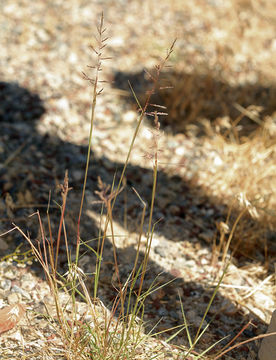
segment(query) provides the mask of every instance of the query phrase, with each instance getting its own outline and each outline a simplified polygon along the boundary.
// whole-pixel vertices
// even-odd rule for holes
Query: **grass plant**
[[[158,139],[160,126],[158,119],[159,113],[158,109],[151,114],[147,112],[152,95],[158,90],[160,75],[168,60],[173,50],[174,42],[166,56],[155,68],[155,73],[151,75],[152,87],[148,93],[144,106],[141,106],[134,92],[133,94],[139,107],[139,115],[136,128],[133,135],[124,166],[117,185],[114,182],[111,186],[103,183],[99,178],[99,190],[97,194],[102,205],[102,217],[105,212],[104,231],[99,233],[97,251],[81,240],[81,219],[84,203],[86,186],[92,146],[93,125],[95,120],[97,99],[103,90],[100,86],[103,81],[100,77],[103,61],[108,59],[102,55],[108,38],[104,37],[105,32],[103,14],[98,27],[97,48],[90,46],[96,57],[96,65],[87,66],[95,71],[93,78],[84,73],[84,77],[92,86],[92,103],[86,167],[85,171],[77,225],[77,234],[75,250],[75,256],[70,253],[67,236],[65,216],[68,194],[70,190],[67,172],[63,182],[59,187],[61,192],[60,219],[56,238],[52,231],[49,206],[47,210],[48,233],[47,237],[39,212],[34,213],[38,219],[41,237],[41,241],[34,244],[30,237],[15,225],[14,229],[18,230],[30,245],[35,257],[42,267],[55,302],[55,317],[48,310],[49,321],[54,324],[57,332],[61,337],[64,344],[64,356],[68,359],[138,359],[142,351],[142,346],[150,336],[143,333],[143,316],[145,299],[157,287],[153,284],[149,289],[143,289],[143,285],[150,253],[154,229],[153,214],[158,168]],[[153,154],[146,155],[153,160],[153,185],[145,253],[142,263],[138,265],[138,257],[145,218],[146,204],[134,189],[143,206],[136,260],[131,273],[126,283],[121,283],[116,252],[115,235],[113,227],[113,208],[118,194],[123,190],[122,186],[125,174],[137,135],[145,115],[153,115],[155,124]],[[117,296],[109,312],[97,297],[104,244],[108,235],[111,239],[113,247],[114,266],[117,279]],[[94,277],[94,288],[93,297],[89,292],[85,283],[86,276],[79,266],[80,254],[80,247],[86,247],[95,255],[96,263]],[[62,239],[62,234],[65,242],[68,262],[68,270],[64,275],[59,270],[59,251]],[[87,312],[92,320],[88,323],[79,318],[77,307],[77,296],[87,304]],[[155,359],[158,355],[156,347],[146,354],[148,359]],[[65,292],[68,296],[67,304],[63,304],[60,299],[61,292]],[[69,321],[66,313],[70,305],[71,315]],[[134,289],[138,283],[138,292]]]

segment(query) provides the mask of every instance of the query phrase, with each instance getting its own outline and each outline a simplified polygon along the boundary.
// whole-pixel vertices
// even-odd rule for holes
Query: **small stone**
[[[72,52],[72,54],[71,52],[68,59],[69,63],[73,64],[77,63],[78,59],[78,55],[76,53]]]
[[[175,149],[176,156],[177,155],[182,156],[185,154],[186,150],[184,147],[179,147]]]
[[[213,164],[214,162],[214,166],[218,167],[223,165],[223,162],[221,158],[217,155],[214,157]]]
[[[9,291],[11,287],[11,280],[7,279],[3,279],[5,280],[1,280],[0,283],[0,288],[4,290],[5,291]]]
[[[213,208],[209,208],[211,209],[206,210],[205,214],[207,214],[205,215],[209,217],[214,215],[215,211]]]
[[[196,264],[194,260],[193,259],[189,259],[191,260],[186,261],[186,266],[190,268],[195,268],[196,266]]]
[[[167,147],[171,149],[177,147],[178,146],[178,142],[176,140],[172,139],[170,139],[169,141],[168,139],[167,146]]]
[[[167,252],[166,249],[165,250],[163,246],[158,246],[154,248],[154,252],[160,256],[162,257],[166,257]]]
[[[160,308],[158,311],[158,315],[162,317],[165,316],[169,315],[168,314],[168,311],[164,308]]]
[[[237,308],[236,307],[229,299],[225,299],[222,303],[221,305],[223,309],[223,312],[228,316],[232,316],[237,312]]]
[[[56,101],[56,105],[59,109],[59,110],[67,112],[68,110],[69,112],[70,107],[69,100],[68,102],[67,98],[60,98],[60,99]]]
[[[126,123],[132,123],[136,120],[137,116],[137,113],[133,111],[127,111],[123,116],[123,121]]]
[[[11,290],[12,293],[14,293],[18,294],[23,297],[29,300],[31,300],[31,298],[30,294],[26,291],[24,290],[20,287],[16,285],[14,285]]]
[[[7,298],[9,305],[17,304],[17,303],[21,302],[22,298],[21,294],[19,293],[14,293],[16,292],[9,294]]]
[[[174,277],[177,278],[182,276],[182,274],[180,270],[177,268],[175,267],[170,270],[170,274]]]
[[[201,261],[201,265],[203,265],[203,266],[208,264],[211,262],[209,260],[204,257],[202,259],[201,257],[200,263]],[[205,273],[205,271],[206,270],[202,269],[202,273]]]
[[[36,32],[36,34],[41,42],[45,42],[49,41],[49,36],[47,32],[43,29],[39,28]]]
[[[175,310],[174,312],[173,310],[169,312],[170,317],[172,317],[174,319],[179,320],[177,319],[182,318],[182,313],[180,318],[179,315]]]
[[[35,282],[32,280],[26,280],[21,282],[21,286],[24,291],[28,291],[32,290],[35,286]]]
[[[16,274],[14,270],[13,270],[11,266],[7,266],[4,271],[4,277],[8,279],[12,280],[16,279]]]
[[[120,47],[124,45],[124,39],[122,37],[118,36],[116,37],[112,37],[114,38],[110,39],[109,44],[109,46],[114,47]]]

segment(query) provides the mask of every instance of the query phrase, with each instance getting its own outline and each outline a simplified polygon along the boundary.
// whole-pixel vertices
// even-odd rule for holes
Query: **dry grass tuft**
[[[213,133],[213,136],[205,139],[205,145],[216,150],[217,157],[210,160],[206,167],[216,170],[210,173],[210,177],[201,180],[201,184],[210,196],[216,197],[221,200],[231,208],[231,212],[235,214],[244,211],[244,215],[237,227],[235,236],[239,244],[239,252],[253,255],[257,245],[261,247],[262,251],[266,253],[271,250],[271,255],[275,257],[275,249],[267,249],[267,240],[275,233],[276,225],[276,194],[275,190],[276,172],[276,151],[275,134],[276,126],[271,117],[267,117],[259,128],[248,138],[243,138],[240,142],[237,138],[234,131],[231,132],[232,141],[227,140],[222,135]]]

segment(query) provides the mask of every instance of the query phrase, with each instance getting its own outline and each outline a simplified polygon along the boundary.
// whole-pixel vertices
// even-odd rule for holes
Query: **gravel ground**
[[[97,237],[99,226],[99,207],[95,193],[99,175],[104,183],[112,184],[114,173],[122,170],[137,119],[135,108],[127,92],[126,79],[130,77],[137,92],[145,91],[143,77],[138,76],[144,67],[151,68],[176,36],[180,37],[171,61],[176,67],[180,56],[186,56],[185,71],[192,70],[194,61],[200,68],[204,60],[205,67],[217,63],[219,47],[228,42],[229,51],[217,66],[227,63],[232,64],[224,76],[234,89],[246,83],[260,83],[262,90],[270,88],[267,83],[272,65],[268,55],[276,49],[273,39],[273,24],[267,20],[255,43],[263,49],[254,56],[254,66],[250,65],[252,27],[241,29],[245,34],[240,41],[240,50],[236,50],[237,30],[229,41],[227,30],[236,11],[246,24],[252,9],[236,10],[236,2],[209,1],[207,6],[198,0],[198,6],[181,5],[181,1],[159,1],[157,8],[154,1],[57,1],[53,2],[38,0],[31,6],[27,0],[16,2],[6,0],[0,15],[1,32],[0,77],[0,183],[2,195],[0,199],[0,233],[7,231],[13,221],[35,239],[38,235],[37,219],[27,217],[38,209],[45,217],[50,189],[56,202],[61,202],[56,186],[63,181],[65,170],[69,171],[69,183],[73,190],[69,193],[67,213],[68,233],[72,249],[76,236],[75,231],[86,159],[91,97],[91,89],[80,73],[93,61],[89,44],[95,45],[94,30],[103,9],[110,37],[105,55],[113,58],[103,63],[104,76],[109,82],[104,85],[104,93],[98,97],[97,113],[94,131],[91,168],[88,175],[87,192],[81,232],[84,241]],[[173,283],[151,295],[147,303],[145,318],[151,328],[162,316],[157,332],[180,324],[182,318],[179,293],[193,333],[196,329],[210,299],[221,263],[213,260],[212,243],[217,233],[216,223],[224,221],[227,213],[227,202],[207,193],[201,183],[221,166],[221,155],[217,149],[208,147],[191,123],[184,133],[168,121],[159,140],[160,150],[158,184],[154,220],[163,219],[158,225],[153,240],[148,275],[144,284],[148,285],[157,277],[161,285],[175,278]],[[234,258],[206,320],[212,322],[200,345],[202,350],[227,335],[234,337],[250,319],[255,323],[240,336],[241,341],[264,332],[275,304],[271,292],[272,276],[262,285],[267,270],[261,265],[264,260],[262,253],[256,255],[256,261]],[[152,151],[154,135],[148,118],[140,130],[126,175],[126,187],[119,197],[114,211],[116,242],[122,280],[127,278],[134,260],[141,206],[132,186],[149,205],[151,199],[152,177],[152,161],[145,155]],[[99,296],[108,308],[116,295],[110,281],[113,272],[111,243],[106,243]],[[229,353],[229,359],[256,359],[259,344],[255,341]],[[22,235],[13,232],[0,239],[0,256],[4,256],[22,242]],[[10,287],[1,282],[1,301],[12,304],[14,300],[9,298],[15,285],[25,289],[20,273],[17,279],[13,277]],[[91,258],[87,254],[81,258],[81,268],[91,273]],[[51,209],[54,232],[58,225],[59,209],[54,203]],[[35,296],[26,294],[17,299],[32,307],[36,301]],[[59,264],[66,272],[66,251],[62,244]],[[182,335],[174,339],[177,344],[188,344]],[[263,287],[247,298],[250,289],[258,286]],[[260,26],[261,16],[255,16],[256,26]],[[259,67],[263,70],[261,75],[254,70]],[[9,280],[2,272],[2,281]]]

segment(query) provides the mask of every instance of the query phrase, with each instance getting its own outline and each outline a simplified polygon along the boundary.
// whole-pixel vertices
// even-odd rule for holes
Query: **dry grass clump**
[[[164,76],[164,83],[170,85],[170,89],[159,92],[160,102],[166,106],[169,115],[164,119],[165,123],[171,125],[171,129],[175,132],[181,132],[189,129],[189,124],[194,123],[199,124],[202,119],[207,119],[216,123],[216,119],[228,117],[231,122],[235,123],[239,117],[240,113],[236,106],[240,105],[244,108],[251,106],[262,107],[262,115],[271,114],[276,108],[275,97],[276,99],[276,88],[272,86],[246,84],[234,86],[228,83],[220,76],[207,69],[204,71],[199,71],[191,73],[186,73],[180,70],[178,71],[167,72]],[[242,124],[246,125],[245,130],[248,134],[250,130],[254,130],[255,123],[243,117]]]
[[[258,128],[251,136],[239,139],[237,128],[230,127],[227,132],[230,137],[230,140],[219,133],[220,130],[216,133],[210,123],[205,122],[205,127],[209,136],[204,139],[204,147],[215,150],[216,156],[211,158],[207,162],[206,166],[211,170],[208,177],[201,177],[205,172],[199,172],[199,183],[212,198],[216,198],[229,206],[230,213],[229,218],[237,218],[237,214],[242,214],[235,233],[235,238],[239,246],[239,252],[247,256],[254,256],[258,246],[265,255],[269,251],[271,256],[275,256],[275,249],[273,246],[273,237],[275,236],[276,222],[276,194],[275,190],[276,174],[276,145],[275,141],[276,129],[276,124],[272,117],[267,117],[263,120],[259,119],[256,112],[247,109],[247,114],[252,117],[257,117],[262,124]]]
[[[166,89],[158,95],[159,101],[167,107],[168,116],[162,121],[169,125],[169,130],[175,133],[182,132],[198,140],[205,152],[203,162],[198,164],[199,170],[196,176],[196,184],[203,188],[203,192],[216,202],[226,204],[230,210],[228,221],[231,226],[240,215],[233,240],[240,252],[249,257],[256,256],[256,245],[265,255],[269,251],[271,256],[275,256],[273,242],[275,238],[276,220],[275,207],[276,203],[275,184],[275,136],[276,92],[273,56],[275,49],[275,13],[271,1],[260,2],[249,0],[240,1],[236,0],[207,2],[199,0],[198,7],[174,0],[174,5],[185,21],[185,27],[180,23],[176,25],[181,46],[177,47],[173,60],[175,64],[173,70],[168,70],[163,76],[164,85],[171,85],[172,89]]]

